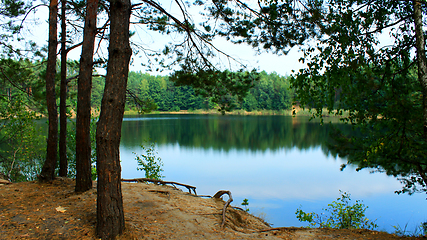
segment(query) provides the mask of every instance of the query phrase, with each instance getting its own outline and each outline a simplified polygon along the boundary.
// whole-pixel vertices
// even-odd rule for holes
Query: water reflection
[[[338,169],[346,160],[334,157],[328,150],[326,144],[331,125],[321,127],[315,122],[309,122],[307,118],[297,118],[278,116],[244,116],[240,117],[201,115],[179,115],[172,118],[168,116],[157,115],[142,118],[137,121],[124,121],[121,146],[122,174],[124,178],[142,177],[144,173],[136,171],[137,165],[132,152],[141,152],[139,145],[145,140],[150,138],[157,143],[157,150],[164,163],[164,170],[165,179],[196,185],[198,193],[212,195],[220,189],[231,190],[235,199],[234,205],[239,205],[244,198],[249,199],[251,212],[265,212],[268,220],[276,226],[302,226],[295,217],[294,211],[302,204],[304,211],[320,211],[339,196],[339,190],[351,192],[353,199],[363,199],[365,204],[369,206],[368,217],[372,219],[379,219],[377,223],[381,229],[392,231],[397,222],[402,226],[410,222],[411,226],[427,219],[424,196],[398,196],[392,193],[402,187],[396,179],[380,174],[371,174],[366,170],[358,172],[348,166],[344,172]],[[345,131],[350,131],[346,125],[337,124],[333,125]]]
[[[228,116],[206,115],[179,115],[172,117],[169,115],[148,115],[145,117],[125,117],[122,129],[122,146],[133,146],[149,139],[151,139],[161,145],[178,143],[182,147],[193,147],[207,149],[223,150],[240,149],[255,151],[276,150],[284,147],[289,148],[308,149],[319,145],[323,146],[328,137],[330,127],[319,127],[318,122],[312,121],[308,121],[308,117],[303,117],[295,118],[283,116]],[[341,128],[345,131],[351,129],[347,126],[340,124],[335,126]]]

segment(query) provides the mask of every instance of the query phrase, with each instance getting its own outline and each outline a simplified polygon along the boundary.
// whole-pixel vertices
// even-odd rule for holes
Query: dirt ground
[[[117,239],[424,239],[426,238],[403,238],[387,233],[365,230],[350,230],[314,229],[290,227],[284,228],[272,228],[260,219],[238,209],[227,207],[225,227],[221,228],[222,218],[222,211],[225,201],[216,199],[196,196],[169,186],[165,186],[143,183],[128,183],[122,182],[122,187],[126,227],[125,233]],[[66,178],[59,178],[50,183],[29,182],[0,185],[0,239],[97,239],[95,235],[96,215],[96,188],[81,194],[74,193],[74,181]]]

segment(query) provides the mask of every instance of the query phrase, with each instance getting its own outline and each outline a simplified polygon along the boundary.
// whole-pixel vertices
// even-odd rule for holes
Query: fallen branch
[[[190,194],[192,189],[194,193],[197,197],[196,188],[196,187],[189,185],[175,182],[169,181],[158,180],[154,179],[144,178],[136,178],[134,179],[121,179],[122,182],[151,182],[156,184],[160,184],[164,185],[169,184],[175,186],[173,187],[177,187],[174,185],[178,185],[184,187],[188,189]]]
[[[261,232],[276,231],[281,231],[286,229],[283,227],[277,227],[279,228],[274,228],[264,229],[256,231],[254,232]]]
[[[221,228],[223,228],[225,223],[226,215],[225,217],[226,210],[228,206],[233,200],[232,196],[230,191],[222,190],[220,190],[212,197],[215,198],[219,199],[222,195],[227,194],[229,197],[228,201],[225,204],[223,208],[222,214],[223,218],[221,226]]]
[[[13,183],[8,180],[0,179],[0,185],[4,184],[4,185],[8,184],[12,184]]]
[[[267,232],[272,231],[288,231],[290,232],[299,230],[304,229],[306,228],[296,227],[278,227],[276,228],[271,228],[259,230],[254,232],[255,233]]]

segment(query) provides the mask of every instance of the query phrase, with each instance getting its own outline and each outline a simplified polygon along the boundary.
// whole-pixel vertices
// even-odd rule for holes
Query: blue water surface
[[[178,129],[180,124],[174,122],[180,116],[159,116],[155,115],[150,120],[150,116],[141,119],[133,118],[125,119],[124,126],[130,122],[144,121],[143,125],[127,126],[127,133],[122,135],[122,143],[120,150],[122,165],[122,178],[133,178],[144,177],[144,173],[137,170],[137,163],[133,152],[141,154],[140,141],[137,137],[148,132],[153,135],[151,139],[157,137],[162,140],[156,141],[157,156],[162,158],[165,179],[197,186],[197,193],[201,195],[213,195],[219,190],[231,190],[234,199],[233,205],[243,207],[239,204],[246,198],[248,199],[250,212],[265,219],[275,227],[290,226],[307,226],[307,223],[300,223],[295,216],[296,209],[300,208],[306,212],[313,212],[320,213],[327,205],[341,196],[340,190],[351,194],[352,200],[362,200],[365,205],[369,207],[366,212],[368,218],[375,221],[380,231],[395,232],[394,226],[399,226],[409,231],[415,231],[421,222],[427,221],[426,194],[398,195],[393,192],[401,189],[402,185],[396,178],[388,176],[382,173],[372,173],[367,168],[357,172],[355,166],[349,166],[340,172],[340,167],[347,160],[332,156],[322,144],[301,147],[277,146],[271,149],[267,146],[259,150],[252,148],[236,147],[232,145],[226,148],[216,145],[196,144],[192,147],[189,139],[181,140],[170,134],[161,138],[160,133],[149,132],[157,125],[166,131],[171,124]],[[205,125],[213,125],[207,116],[198,116]],[[294,132],[302,125],[296,125],[293,121]],[[183,118],[197,118],[197,116],[183,116]],[[228,121],[242,121],[238,119],[230,118]],[[251,139],[247,141],[262,141],[262,139]],[[268,136],[274,138],[274,131]],[[244,122],[253,120],[246,117]],[[204,134],[208,134],[203,130],[197,130]],[[194,134],[185,138],[194,138]],[[257,119],[258,124],[265,124]],[[217,127],[218,131],[222,131],[221,127]],[[217,126],[224,126],[223,122]],[[310,130],[307,134],[316,130]]]

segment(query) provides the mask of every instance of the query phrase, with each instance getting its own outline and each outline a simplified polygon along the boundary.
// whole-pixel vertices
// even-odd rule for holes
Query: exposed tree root
[[[190,194],[192,189],[196,197],[197,195],[196,191],[196,187],[189,185],[170,181],[166,181],[153,179],[145,178],[136,178],[134,179],[121,179],[122,182],[152,182],[152,183],[164,185],[169,184],[175,187],[177,185],[185,187],[188,189]],[[222,211],[222,221],[221,228],[223,228],[225,224],[226,218],[226,212],[227,208],[233,200],[232,195],[230,191],[222,190],[220,190],[211,198],[220,199],[222,195],[226,194],[230,197],[229,198],[225,204]],[[197,196],[199,197],[212,197],[210,196]]]
[[[8,184],[12,184],[13,183],[7,180],[1,179],[0,180],[0,184],[6,184],[4,185]]]
[[[222,190],[220,190],[212,197],[215,198],[219,199],[222,195],[227,194],[229,197],[228,201],[225,204],[223,208],[222,214],[223,218],[221,226],[221,228],[223,228],[225,223],[226,218],[225,213],[226,215],[226,210],[228,206],[233,200],[232,195],[230,191]]]
[[[277,231],[289,231],[301,229],[302,228],[283,227],[278,227],[276,228],[272,228],[264,229],[256,231],[257,232],[262,232]]]
[[[176,185],[182,186],[188,189],[189,191],[190,194],[192,189],[194,193],[197,197],[196,188],[196,187],[189,185],[175,182],[169,181],[158,180],[154,179],[144,178],[136,178],[134,179],[121,179],[122,182],[152,182],[152,183],[164,185],[169,184],[175,187],[176,187]]]

